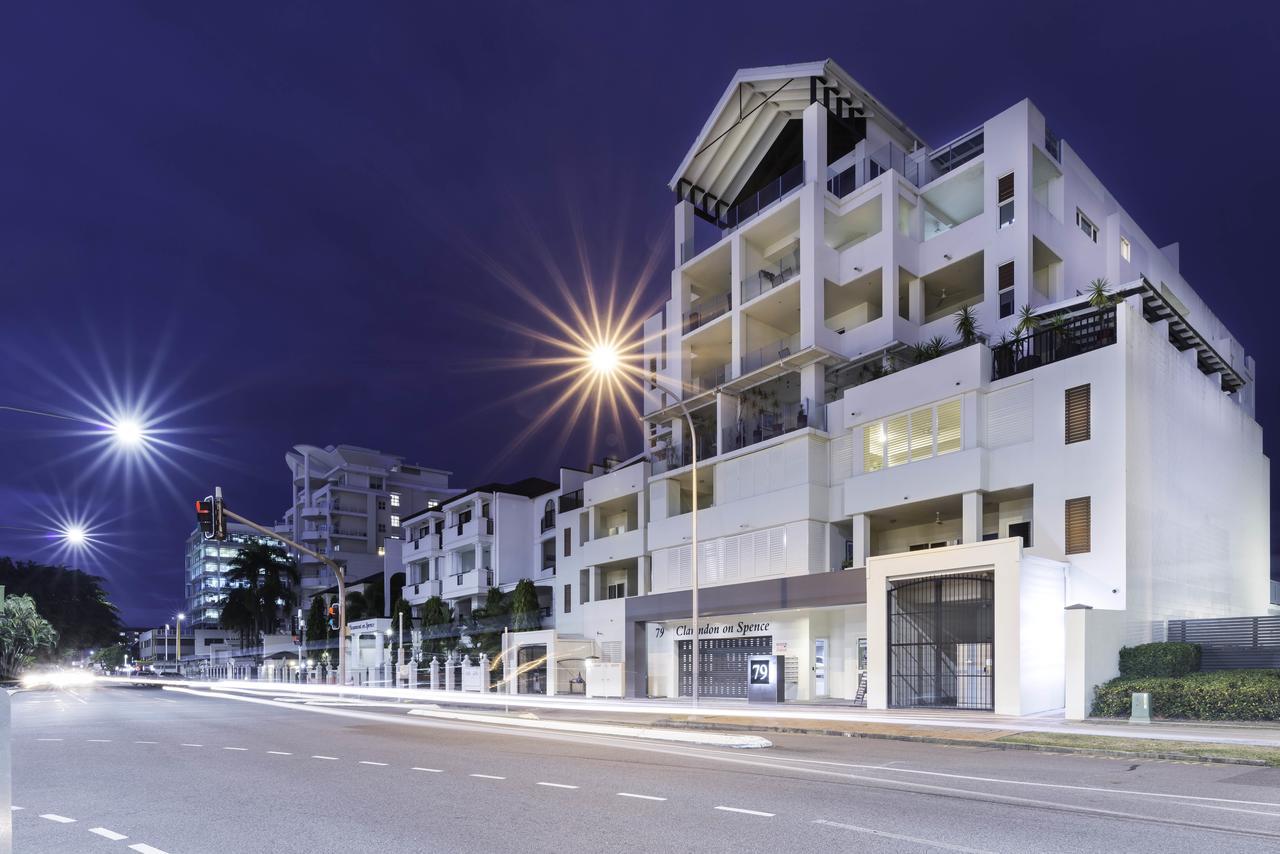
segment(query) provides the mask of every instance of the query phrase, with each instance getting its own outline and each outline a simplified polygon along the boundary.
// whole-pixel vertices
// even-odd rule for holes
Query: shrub
[[[1198,644],[1172,642],[1157,642],[1122,648],[1119,654],[1119,672],[1121,677],[1132,678],[1155,677],[1177,677],[1198,671],[1200,666],[1201,650]]]
[[[1117,678],[1097,687],[1091,714],[1095,716],[1127,717],[1131,710],[1131,694],[1137,692],[1151,693],[1151,712],[1155,717],[1205,720],[1280,720],[1280,670],[1229,670],[1188,674],[1180,677]]]

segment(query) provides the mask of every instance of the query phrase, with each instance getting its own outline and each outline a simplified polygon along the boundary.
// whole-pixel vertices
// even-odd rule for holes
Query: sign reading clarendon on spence
[[[759,622],[735,621],[737,622],[709,623],[701,625],[698,632],[699,637],[728,637],[767,633],[770,629],[771,623],[767,621]],[[689,624],[681,623],[670,627],[675,637],[680,638],[689,638],[693,636],[692,628]],[[662,638],[669,627],[660,624],[654,627],[654,638]]]

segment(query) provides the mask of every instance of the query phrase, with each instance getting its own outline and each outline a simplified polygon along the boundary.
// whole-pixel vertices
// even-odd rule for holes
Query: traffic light
[[[196,514],[204,539],[208,540],[215,539],[214,504],[213,497],[209,496],[202,500],[197,500],[195,504]]]
[[[336,631],[339,627],[339,608],[337,604],[331,604],[327,610],[329,628]]]
[[[225,517],[222,498],[219,490],[216,494],[195,502],[196,515],[205,540],[225,541],[227,535]]]

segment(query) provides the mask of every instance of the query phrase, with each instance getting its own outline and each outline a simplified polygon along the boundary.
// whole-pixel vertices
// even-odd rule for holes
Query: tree
[[[540,628],[541,617],[536,588],[530,579],[521,579],[512,592],[510,610],[513,617],[513,630],[518,631],[535,630]]]
[[[503,630],[508,624],[509,600],[498,587],[492,587],[488,590],[483,607],[474,611],[472,615],[475,626],[469,634],[473,644],[473,648],[488,655],[491,660],[497,658],[501,650],[501,641]]]
[[[1040,322],[1033,309],[1029,304],[1025,304],[1019,309],[1018,316],[1019,320],[1015,328],[1015,334],[1022,335],[1034,332],[1039,328]]]
[[[257,600],[253,591],[245,587],[235,587],[229,591],[223,603],[219,618],[219,624],[221,628],[238,633],[241,647],[249,647],[251,639],[256,641],[258,620],[257,615]]]
[[[449,629],[453,620],[453,612],[440,596],[432,596],[424,604],[422,610],[422,618],[424,646],[429,653],[441,653],[447,649],[453,633]]]
[[[365,619],[370,613],[370,609],[368,601],[362,592],[358,590],[347,593],[346,599],[346,620],[348,624],[354,621]]]
[[[91,657],[92,662],[106,671],[110,671],[123,665],[126,652],[125,644],[117,643],[95,651]]]
[[[41,616],[46,619],[56,633],[58,653],[64,653],[109,645],[118,641],[122,627],[116,607],[110,602],[100,577],[63,566],[0,558],[0,583],[12,597],[29,596]]]
[[[317,594],[313,596],[307,613],[305,627],[305,640],[310,649],[328,649],[330,630],[328,621],[327,606],[323,597]]]
[[[397,597],[390,613],[390,625],[393,640],[392,645],[398,660],[398,652],[400,644],[400,632],[402,627],[406,638],[410,637],[413,625],[413,619],[411,607],[405,599]],[[411,639],[405,643],[411,645]],[[403,615],[403,622],[399,619]]]
[[[257,631],[269,634],[277,632],[296,603],[299,577],[296,563],[282,546],[254,541],[244,546],[228,565],[227,579],[251,591],[249,598]]]
[[[0,603],[0,676],[13,679],[26,667],[30,665],[42,650],[52,650],[58,642],[57,632],[51,624],[38,613],[35,602],[29,595],[9,596]]]

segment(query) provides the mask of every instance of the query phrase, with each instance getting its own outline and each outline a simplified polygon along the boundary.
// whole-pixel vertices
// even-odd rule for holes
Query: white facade
[[[933,150],[831,62],[739,71],[670,183],[677,196],[671,299],[645,326],[647,453],[651,459],[585,482],[585,507],[565,525],[572,553],[562,556],[555,600],[558,632],[622,650],[632,696],[677,694],[676,631],[690,616],[692,482],[686,408],[698,432],[698,577],[704,603],[703,638],[726,638],[715,655],[739,655],[753,637],[788,657],[788,698],[863,698],[872,707],[897,704],[889,608],[911,579],[971,576],[994,593],[973,611],[995,652],[944,653],[948,661],[965,657],[992,692],[976,706],[1017,714],[1060,708],[1100,667],[1077,660],[1082,647],[1113,663],[1117,644],[1160,639],[1168,618],[1263,614],[1268,606],[1268,465],[1253,412],[1256,366],[1178,270],[1178,247],[1153,244],[1029,100],[1018,103],[947,146]],[[1112,611],[1121,628],[1084,641],[1067,635],[1067,606]],[[971,309],[983,338],[965,347],[957,340],[956,313]],[[1119,303],[1097,309],[1088,303],[1089,284],[1106,277]],[[939,335],[950,340],[942,355],[917,362],[916,349]],[[1019,337],[1014,330],[1025,305],[1044,330]],[[769,625],[753,635],[724,627]]]
[[[411,514],[455,495],[460,491],[449,487],[449,471],[406,464],[401,457],[351,445],[320,447],[299,444],[285,456],[292,475],[293,503],[275,530],[334,559],[345,567],[347,580],[358,581],[383,571],[386,540],[403,538],[402,521]],[[302,556],[300,562],[302,603],[335,583],[331,572],[321,562]]]
[[[189,535],[186,542],[185,577],[185,612],[188,618],[187,627],[198,629],[215,629],[219,627],[220,613],[231,585],[226,576],[231,562],[245,545],[256,542],[278,545],[278,541],[255,533],[245,526],[234,522],[227,522],[228,539],[221,542],[207,541],[198,525]]]

